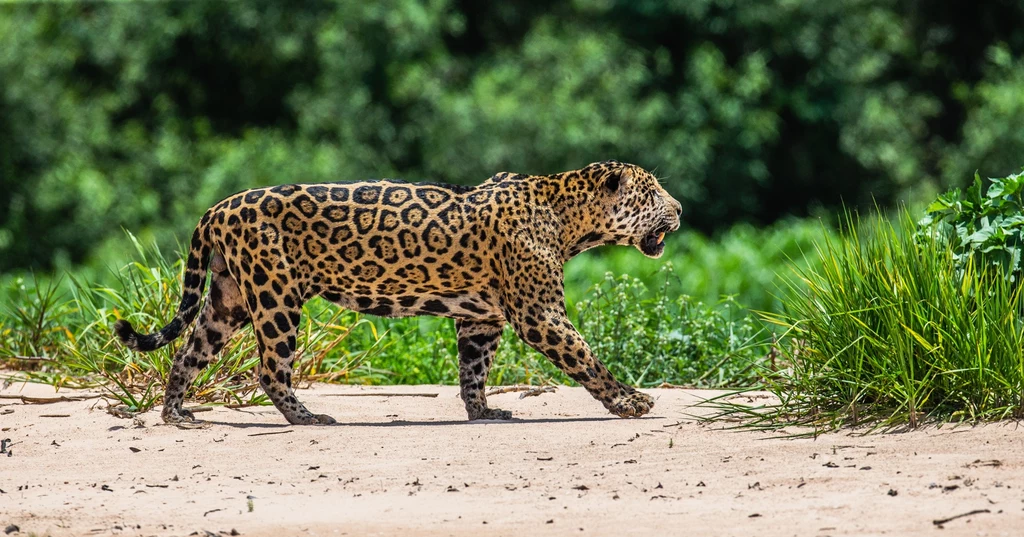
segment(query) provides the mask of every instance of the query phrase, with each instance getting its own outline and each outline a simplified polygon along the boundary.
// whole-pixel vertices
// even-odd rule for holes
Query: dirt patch
[[[690,534],[755,535],[931,535],[940,527],[955,534],[1014,535],[1024,514],[1024,435],[1016,423],[922,429],[906,433],[860,436],[844,433],[799,440],[773,439],[766,433],[724,431],[720,425],[700,425],[687,416],[704,391],[646,390],[658,399],[653,416],[641,419],[614,419],[581,389],[566,388],[521,400],[517,392],[491,396],[490,405],[514,411],[517,421],[468,423],[455,386],[351,387],[317,386],[299,393],[312,411],[330,413],[340,424],[327,427],[288,427],[274,408],[216,409],[196,414],[209,425],[188,430],[162,424],[155,410],[136,420],[113,417],[96,398],[41,405],[0,398],[0,439],[8,439],[0,456],[0,528],[17,525],[19,535],[192,535],[452,535],[485,534],[563,535]],[[54,396],[48,387],[14,385],[1,392],[6,395]]]

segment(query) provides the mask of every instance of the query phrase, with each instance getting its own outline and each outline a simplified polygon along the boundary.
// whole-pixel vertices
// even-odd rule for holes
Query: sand
[[[328,427],[290,427],[273,408],[216,409],[196,415],[209,423],[206,428],[184,429],[162,424],[157,410],[143,414],[139,422],[110,415],[102,399],[35,405],[0,399],[0,438],[11,440],[0,460],[0,529],[12,524],[21,530],[13,535],[499,535],[733,535],[737,536],[944,535],[1022,535],[1024,524],[1024,433],[1014,421],[974,427],[926,427],[914,431],[864,436],[848,431],[806,439],[780,439],[768,433],[725,431],[726,424],[701,424],[692,418],[693,404],[710,392],[648,389],[658,402],[651,416],[641,419],[613,418],[582,389],[574,388],[522,399],[515,393],[491,396],[490,405],[514,411],[512,422],[468,422],[454,386],[354,387],[318,385],[299,394],[313,411],[330,413],[340,424]],[[54,396],[49,386],[15,384],[0,392],[5,395]],[[60,395],[83,395],[63,389]]]

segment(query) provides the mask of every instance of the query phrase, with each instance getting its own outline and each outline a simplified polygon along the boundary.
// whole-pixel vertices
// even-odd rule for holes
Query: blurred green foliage
[[[731,0],[596,0],[497,2],[391,0],[383,2],[211,2],[4,4],[0,10],[0,272],[127,258],[122,226],[168,247],[186,234],[206,207],[232,192],[258,185],[392,176],[472,184],[502,170],[547,174],[614,157],[654,169],[685,205],[687,223],[707,233],[741,220],[757,224],[836,207],[892,203],[912,195],[924,198],[969,179],[975,168],[992,177],[1017,171],[1024,146],[1024,11],[1017,0],[936,3],[919,0],[774,0],[748,3]]]

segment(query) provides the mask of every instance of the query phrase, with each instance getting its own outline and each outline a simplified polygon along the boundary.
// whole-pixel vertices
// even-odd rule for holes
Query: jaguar
[[[188,387],[236,331],[251,323],[260,355],[258,377],[261,388],[290,424],[332,424],[332,416],[311,413],[297,398],[292,385],[297,333],[304,303],[317,296],[359,313],[390,317],[429,315],[453,318],[457,337],[460,391],[469,419],[511,419],[511,412],[488,407],[484,388],[505,324],[619,417],[638,417],[650,412],[654,398],[616,380],[566,316],[562,266],[571,258],[592,247],[611,244],[632,245],[651,258],[663,254],[665,235],[680,228],[681,205],[642,167],[612,160],[591,164],[581,169],[548,175],[500,173],[473,187],[388,180],[317,184],[292,184],[242,191],[219,202],[203,215],[192,235],[184,269],[182,298],[172,321],[152,334],[139,334],[127,320],[118,320],[113,328],[122,346],[138,351],[152,351],[175,341],[198,319],[186,343],[177,350],[165,390],[162,420],[171,423],[195,420],[182,405]]]

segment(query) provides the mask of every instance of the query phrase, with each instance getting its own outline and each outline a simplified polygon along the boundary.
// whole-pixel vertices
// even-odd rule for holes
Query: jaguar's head
[[[587,167],[595,181],[594,185],[599,191],[598,199],[603,213],[597,223],[597,232],[614,240],[616,244],[633,245],[648,257],[657,258],[663,253],[666,234],[679,229],[682,210],[681,204],[668,193],[651,173],[638,166],[614,161],[594,163]]]

